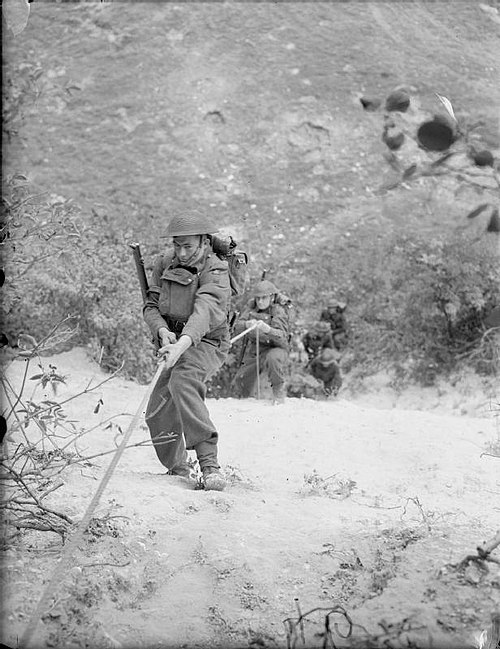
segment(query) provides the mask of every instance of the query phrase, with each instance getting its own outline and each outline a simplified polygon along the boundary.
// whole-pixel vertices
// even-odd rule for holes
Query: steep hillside
[[[403,169],[426,158],[414,139],[421,120],[444,110],[435,93],[449,98],[463,125],[481,121],[474,137],[497,155],[498,141],[498,10],[492,5],[461,3],[50,3],[34,2],[26,29],[18,37],[5,36],[4,61],[7,136],[4,140],[4,173],[26,173],[32,193],[40,192],[42,200],[82,206],[78,216],[87,252],[67,262],[76,272],[67,296],[65,276],[48,267],[24,279],[40,286],[39,304],[58,303],[54,312],[19,312],[11,326],[13,332],[29,321],[35,335],[46,335],[46,321],[64,316],[72,299],[81,306],[81,344],[93,337],[95,350],[105,349],[104,366],[118,365],[116,336],[101,330],[88,294],[103,296],[100,308],[111,322],[119,305],[135,320],[141,304],[126,243],[140,240],[148,267],[163,244],[159,238],[169,217],[179,208],[198,206],[231,231],[250,254],[252,280],[264,272],[294,298],[298,330],[309,325],[328,292],[348,301],[356,354],[365,343],[358,365],[409,316],[393,283],[394,277],[415,277],[415,267],[403,268],[414,238],[423,237],[427,245],[460,233],[462,240],[453,255],[459,259],[461,246],[477,259],[499,244],[496,232],[483,237],[486,213],[471,223],[464,216],[482,200],[499,201],[493,169],[467,171],[486,174],[486,189],[448,177],[421,177],[392,191],[381,191],[398,176],[385,157],[389,151],[381,139],[384,100],[393,88],[404,86],[412,96],[409,112],[395,116],[408,133],[405,145],[396,153]],[[127,324],[120,350],[129,372],[141,362],[126,355],[141,337],[139,325]],[[482,296],[471,305],[458,294],[467,318],[476,309],[491,308]],[[393,357],[422,349],[421,341],[405,341],[401,350],[388,350]],[[363,110],[361,96],[378,99],[382,106],[374,112]],[[416,293],[440,279],[423,277]],[[421,307],[432,313],[432,296]],[[474,285],[477,279],[469,274],[464,280]],[[484,284],[479,293],[488,296],[490,289]],[[141,341],[141,357],[149,353]],[[430,330],[428,340],[440,334]]]
[[[387,172],[380,140],[382,114],[364,112],[358,98],[364,94],[384,98],[396,86],[405,85],[413,94],[415,109],[440,110],[434,92],[448,96],[459,113],[486,120],[485,136],[492,146],[498,146],[497,116],[500,99],[498,84],[498,26],[480,6],[469,3],[186,3],[55,4],[34,2],[26,31],[5,46],[7,66],[24,74],[39,68],[38,94],[14,140],[6,145],[7,169],[25,170],[40,188],[74,199],[88,211],[93,208],[119,225],[124,240],[136,238],[152,246],[170,214],[180,207],[197,205],[214,213],[224,223],[233,226],[251,249],[265,245],[261,260],[285,280],[279,269],[315,226],[322,236],[335,236],[370,215],[392,214],[391,201],[372,196]],[[414,198],[406,196],[403,203],[414,219],[423,211]]]

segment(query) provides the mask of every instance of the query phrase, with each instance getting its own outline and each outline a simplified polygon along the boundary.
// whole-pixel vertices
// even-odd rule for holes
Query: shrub
[[[460,363],[467,362],[478,372],[492,374],[497,371],[494,340],[485,336],[484,318],[500,300],[500,274],[497,255],[485,246],[472,244],[466,236],[460,234],[450,237],[445,241],[422,236],[393,236],[381,248],[367,249],[362,270],[354,261],[351,271],[357,274],[356,279],[361,296],[354,311],[352,345],[355,365],[371,365],[386,361],[406,368],[406,378],[428,384],[433,382],[431,377],[456,368]]]
[[[3,296],[3,330],[13,344],[20,332],[26,332],[38,339],[45,337],[55,323],[70,315],[75,332],[70,344],[87,345],[96,359],[100,359],[103,368],[112,371],[123,364],[124,375],[144,381],[150,378],[154,364],[151,346],[148,341],[147,330],[142,318],[140,294],[129,249],[105,219],[93,217],[84,219],[77,205],[60,197],[43,198],[31,195],[28,181],[23,175],[8,178],[4,192],[4,205],[2,231],[2,249],[7,279]]]
[[[342,370],[365,375],[384,367],[396,367],[400,381],[413,380],[430,386],[437,376],[467,363],[480,373],[491,375],[497,371],[498,329],[486,331],[484,319],[500,299],[500,275],[497,252],[484,245],[485,237],[497,237],[491,233],[473,243],[462,230],[441,238],[426,232],[392,233],[383,238],[360,228],[355,242],[336,246],[333,255],[331,241],[324,236],[313,244],[304,263],[291,258],[273,276],[282,291],[292,296],[301,322],[309,322],[318,318],[318,298],[335,290],[348,303],[347,316],[350,332],[348,363]],[[125,376],[148,382],[155,367],[148,331],[141,314],[142,303],[131,254],[121,228],[102,215],[83,215],[76,205],[62,197],[32,196],[26,178],[19,174],[6,180],[3,205],[2,249],[7,268],[8,281],[3,296],[3,330],[12,341],[22,331],[38,338],[45,336],[57,322],[71,314],[75,331],[71,344],[86,345],[104,369],[113,371],[122,365]],[[210,382],[209,395],[218,397],[231,395],[231,381],[237,362],[237,349],[231,353],[226,367]],[[158,252],[158,241],[144,241],[149,264]],[[252,259],[254,275],[263,264],[258,248]],[[249,295],[241,297],[236,306],[242,308]],[[293,365],[293,372],[304,370]]]

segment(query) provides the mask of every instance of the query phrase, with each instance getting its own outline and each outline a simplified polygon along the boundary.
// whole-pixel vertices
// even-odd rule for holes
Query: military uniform
[[[261,320],[271,327],[268,333],[259,332],[259,368],[261,373],[267,371],[275,397],[282,394],[287,369],[289,341],[289,321],[287,309],[279,304],[271,303],[269,307],[263,310],[258,310],[255,299],[251,299],[243,311],[241,317],[241,321],[245,322],[249,320]],[[247,334],[248,342],[241,366],[234,379],[234,384],[240,397],[250,397],[254,392],[257,367],[257,347],[256,342],[257,332],[253,330]],[[244,325],[238,324],[235,330],[244,329]]]
[[[308,355],[310,361],[324,348],[334,348],[334,340],[328,323],[324,322],[316,322],[308,332],[303,336],[302,341],[306,352]]]
[[[160,328],[166,327],[177,335],[188,335],[193,343],[179,358],[175,365],[163,371],[151,395],[146,411],[146,420],[158,458],[163,465],[178,475],[183,475],[183,467],[187,466],[187,449],[195,449],[202,471],[218,469],[217,450],[218,433],[209,415],[205,402],[207,380],[217,372],[225,360],[230,347],[228,317],[231,295],[227,261],[220,260],[208,245],[203,255],[193,266],[183,266],[174,255],[161,256],[155,262],[148,297],[144,307],[144,318],[156,340],[161,345],[158,334]]]
[[[345,304],[337,301],[332,301],[327,308],[322,311],[320,317],[320,321],[328,323],[330,327],[335,349],[342,351],[347,345],[348,341],[347,324],[345,316],[343,312],[345,308]]]
[[[322,382],[326,395],[336,394],[342,385],[342,380],[339,366],[336,361],[336,352],[331,348],[323,348],[318,355],[309,363],[309,370],[313,377]]]

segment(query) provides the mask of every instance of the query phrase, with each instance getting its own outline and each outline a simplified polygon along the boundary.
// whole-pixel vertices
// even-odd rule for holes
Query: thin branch
[[[70,460],[67,466],[80,463],[85,461],[89,461],[98,457],[101,457],[109,454],[116,453],[116,448],[110,450],[99,453],[93,455],[80,458],[77,460]],[[123,450],[127,450],[131,448],[143,446],[149,446],[153,445],[152,440],[143,440],[143,441],[129,445],[125,446]],[[170,443],[175,440],[169,439],[170,440],[159,441],[161,442],[156,441],[153,443],[157,446]]]
[[[17,209],[31,200],[38,198],[48,193],[48,189],[38,194],[28,196],[28,197],[11,206],[8,206],[10,211],[13,211]]]
[[[28,358],[25,364],[25,369],[23,377],[21,386],[19,390],[17,399],[11,407],[11,411],[4,417],[7,419],[9,418],[15,408],[18,404],[21,399],[25,387],[29,365],[29,360]],[[2,384],[6,383],[11,390],[15,397],[17,394],[10,382],[4,374],[0,380]]]
[[[71,524],[73,524],[73,520],[66,515],[58,512],[42,504],[39,498],[33,493],[20,474],[16,474],[17,481],[22,484],[23,487],[39,508],[47,512],[64,519]],[[28,504],[27,502],[23,504]]]
[[[10,397],[8,391],[4,389],[4,393],[6,398],[8,402],[11,407],[11,411],[5,419],[7,420],[9,416],[13,413],[19,425],[25,440],[26,444],[30,445],[29,441],[26,434],[24,425],[19,416],[17,412],[14,410],[15,406],[12,402]],[[0,379],[2,383],[7,380],[5,376]],[[17,395],[10,385],[9,386],[15,396]],[[21,394],[18,398],[17,404],[21,398]]]
[[[123,563],[109,563],[105,562],[101,563],[97,563],[85,564],[81,566],[82,569],[94,567],[110,566],[111,567],[125,567],[129,565],[130,565],[130,560]]]

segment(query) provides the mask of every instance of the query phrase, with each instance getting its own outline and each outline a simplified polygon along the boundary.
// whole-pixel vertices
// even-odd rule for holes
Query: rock
[[[385,107],[386,111],[393,112],[393,111],[402,112],[406,112],[410,105],[410,97],[408,93],[404,90],[400,89],[401,90],[396,90],[390,93],[386,100]]]
[[[431,120],[427,120],[420,125],[417,131],[417,139],[420,146],[429,151],[446,151],[455,141],[457,137],[455,124],[445,117],[441,115],[435,115]]]
[[[360,102],[363,108],[368,111],[375,111],[379,108],[381,104],[381,100],[377,98],[363,96],[360,98]]]
[[[470,154],[476,166],[482,167],[487,166],[493,166],[494,160],[493,154],[487,149],[479,151],[474,151]]]
[[[401,130],[397,129],[388,129],[383,132],[382,136],[382,140],[387,146],[391,150],[398,150],[403,144],[405,140],[405,135]]]

